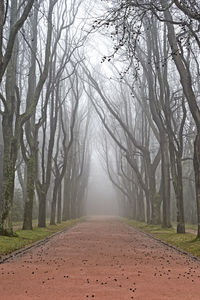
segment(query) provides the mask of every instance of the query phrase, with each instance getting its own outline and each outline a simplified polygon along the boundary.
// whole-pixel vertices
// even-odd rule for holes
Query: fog
[[[0,71],[0,118],[2,125],[0,129],[0,233],[13,235],[12,220],[23,221],[23,229],[29,230],[33,229],[32,220],[38,218],[38,227],[45,227],[48,216],[51,225],[86,215],[118,215],[169,228],[176,220],[178,233],[185,233],[185,222],[199,224],[198,233],[200,239],[200,202],[199,198],[200,182],[199,178],[200,170],[200,136],[199,123],[200,117],[199,96],[200,87],[199,83],[200,65],[199,50],[200,40],[197,34],[199,25],[195,15],[185,27],[191,15],[190,10],[187,14],[172,1],[168,12],[159,9],[152,14],[151,0],[145,7],[135,0],[136,9],[132,9],[132,1],[102,1],[96,2],[79,0],[46,1],[7,1],[7,8],[1,32],[3,39],[0,48],[0,60],[2,64]],[[29,10],[22,24],[16,20],[24,15],[26,4]],[[165,22],[167,18],[161,13],[168,13],[173,22]],[[34,203],[38,211],[33,214]],[[199,11],[199,5],[195,3],[194,7]]]
[[[100,156],[96,151],[93,151],[91,159],[91,165],[89,181],[88,186],[88,191],[86,207],[86,211],[87,215],[118,215],[118,209],[117,196],[115,191],[106,173],[103,168],[101,163]]]

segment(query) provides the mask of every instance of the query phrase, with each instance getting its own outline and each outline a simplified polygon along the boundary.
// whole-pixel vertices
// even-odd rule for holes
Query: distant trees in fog
[[[1,87],[0,91],[1,107],[2,129],[3,136],[1,142],[3,164],[0,213],[0,234],[13,235],[12,222],[12,212],[15,183],[20,184],[23,192],[24,206],[23,229],[32,229],[32,218],[34,201],[38,203],[39,210],[38,217],[38,226],[42,227],[46,225],[47,203],[50,211],[50,223],[55,224],[57,213],[57,221],[61,222],[63,209],[63,215],[76,217],[82,214],[80,207],[83,201],[87,182],[83,176],[88,172],[89,156],[89,149],[87,144],[89,120],[87,116],[87,101],[83,101],[84,96],[82,92],[83,88],[77,73],[81,59],[79,58],[86,35],[78,26],[74,26],[82,1],[48,1],[0,1],[0,73]],[[73,193],[73,196],[65,197],[63,203],[63,181]],[[73,180],[77,180],[76,193],[74,191]]]
[[[23,1],[0,1],[0,112],[1,116],[0,141],[0,197],[0,234],[13,235],[12,218],[14,191],[19,196],[19,186],[22,192],[18,199],[23,196],[23,229],[32,229],[32,217],[36,202],[38,209],[38,226],[45,227],[48,215],[51,224],[84,215],[92,147],[92,118],[96,116],[102,125],[101,152],[104,158],[104,167],[114,187],[118,192],[118,198],[121,215],[152,224],[160,224],[164,227],[170,227],[172,221],[177,220],[177,233],[185,233],[185,222],[198,222],[198,237],[200,237],[200,119],[199,94],[200,56],[199,17],[200,5],[198,1],[160,0],[136,1],[102,1],[103,15],[96,18],[93,23],[87,18],[88,8],[82,7],[86,2],[78,0],[73,1],[55,0]],[[92,66],[87,58],[91,53],[84,53],[84,49],[91,49],[95,43],[92,39],[97,31],[103,32],[105,42],[110,38],[113,46],[109,53],[102,56],[102,68],[98,65]],[[15,202],[16,211],[21,210],[20,205]],[[105,74],[109,65],[111,77]],[[86,42],[90,34],[90,47]]]
[[[163,227],[171,227],[171,216],[176,209],[177,233],[185,233],[185,205],[187,220],[191,222],[194,221],[194,210],[198,221],[200,225],[200,165],[200,134],[199,81],[199,47],[200,43],[199,30],[199,17],[200,7],[198,1],[167,1],[163,0],[135,1],[106,1],[107,14],[95,20],[94,28],[107,32],[113,41],[113,51],[108,55],[103,57],[103,62],[113,62],[120,71],[118,73],[122,80],[118,85],[113,80],[113,87],[103,87],[102,79],[94,79],[93,74],[88,72],[89,84],[98,96],[98,102],[93,98],[93,104],[107,132],[112,141],[103,143],[106,164],[109,177],[121,195],[120,205],[122,209],[122,214],[131,216],[139,220],[144,219],[144,210],[147,223],[158,224],[162,222]],[[196,204],[194,204],[194,195],[189,193],[194,189],[196,193]],[[111,157],[115,154],[115,160],[111,163]],[[172,197],[175,198],[176,205],[172,204]],[[200,237],[200,226],[198,224],[198,237]],[[110,151],[109,143],[115,144]],[[192,182],[196,183],[191,187]]]

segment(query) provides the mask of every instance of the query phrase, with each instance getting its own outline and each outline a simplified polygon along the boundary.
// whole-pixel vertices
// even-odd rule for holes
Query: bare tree
[[[4,150],[3,173],[3,183],[2,202],[1,227],[1,234],[12,234],[11,210],[12,206],[14,189],[15,167],[18,151],[20,145],[21,129],[24,123],[34,114],[40,95],[43,86],[48,75],[49,60],[51,48],[52,26],[52,15],[53,9],[57,1],[50,1],[48,15],[48,25],[46,45],[44,66],[38,81],[32,98],[31,105],[27,106],[25,112],[20,114],[20,106],[21,102],[19,90],[16,82],[17,42],[15,44],[11,59],[8,68],[6,82],[6,99],[2,96],[5,101],[3,101],[4,107],[2,126],[4,142]],[[12,2],[11,13],[11,28],[16,21],[17,11],[16,2]]]

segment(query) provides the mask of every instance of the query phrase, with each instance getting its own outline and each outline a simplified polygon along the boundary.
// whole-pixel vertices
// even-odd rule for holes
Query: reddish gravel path
[[[15,299],[43,299],[47,300],[72,299],[124,300],[128,299],[149,300],[173,300],[200,300],[200,264],[168,247],[125,225],[114,219],[94,219],[81,223],[64,233],[53,238],[44,245],[31,250],[22,256],[0,265],[0,300]]]

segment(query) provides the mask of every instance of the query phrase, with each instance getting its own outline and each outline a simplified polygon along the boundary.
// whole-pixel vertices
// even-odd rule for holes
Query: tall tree
[[[20,108],[21,100],[18,86],[16,84],[16,61],[15,57],[17,54],[17,45],[15,42],[14,50],[12,54],[12,61],[10,61],[7,73],[6,88],[6,99],[2,96],[4,100],[4,108],[2,124],[4,143],[3,179],[2,204],[2,210],[0,224],[0,230],[1,234],[13,234],[11,216],[11,211],[13,199],[15,172],[15,167],[18,151],[20,145],[21,129],[24,123],[34,114],[40,95],[42,89],[48,75],[49,61],[51,48],[52,28],[52,17],[53,9],[57,1],[49,1],[48,22],[48,26],[46,44],[44,66],[37,83],[32,100],[31,105],[28,105],[24,113],[20,113]],[[17,15],[17,9],[16,2],[12,2],[11,9],[11,24],[10,28],[12,29]]]

